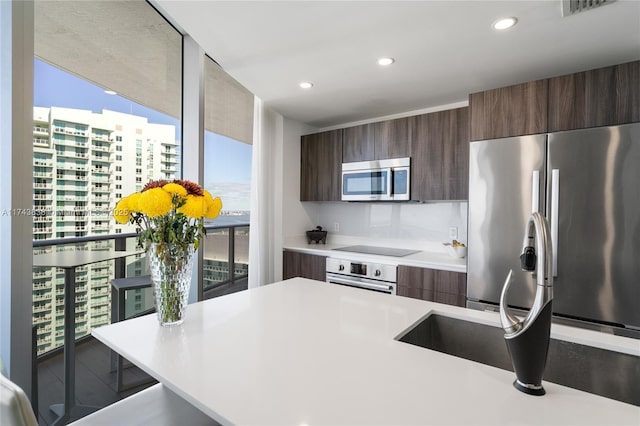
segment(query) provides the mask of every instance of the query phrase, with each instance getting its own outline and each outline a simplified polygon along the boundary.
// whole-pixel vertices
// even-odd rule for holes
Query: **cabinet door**
[[[290,251],[283,251],[283,279],[287,279],[295,277],[300,277],[324,281],[326,280],[325,276],[326,266],[326,257]]]
[[[640,60],[630,63],[622,64],[549,79],[549,108],[548,112],[549,132],[603,126],[622,124],[640,121]]]
[[[384,159],[410,157],[411,153],[411,134],[413,117],[403,118],[374,123],[375,153],[375,159]]]
[[[464,200],[468,198],[469,139],[469,108],[465,107],[456,109],[432,113],[414,117],[413,141],[411,141],[412,157],[411,199],[420,201],[435,200]]]
[[[433,274],[435,270],[413,267],[399,265],[397,271],[397,295],[409,297],[429,301],[434,301],[434,278]]]
[[[372,123],[348,128],[343,130],[343,143],[342,162],[349,162],[368,161],[376,159],[375,158],[374,127]]]
[[[339,201],[341,197],[341,174],[342,152],[342,129],[302,136],[301,141],[300,199],[300,201]]]
[[[397,286],[397,295],[404,296],[440,303],[464,307],[466,304],[466,274],[462,273],[407,266],[398,265]]]
[[[469,95],[469,100],[471,120],[471,141],[543,133],[547,131],[547,114],[548,80],[538,80],[536,81],[490,90]]]

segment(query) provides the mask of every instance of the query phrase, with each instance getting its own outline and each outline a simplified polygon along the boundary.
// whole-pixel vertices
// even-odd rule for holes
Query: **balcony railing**
[[[55,137],[54,142],[56,146],[64,146],[73,147],[71,148],[78,147],[85,148],[88,146],[87,145],[86,141],[81,140],[69,139],[64,139],[56,138]]]
[[[99,162],[110,163],[111,161],[110,157],[108,156],[104,156],[92,155],[91,158],[93,162]]]
[[[88,154],[86,153],[75,152],[69,151],[58,151],[56,152],[59,157],[64,157],[75,158],[84,159],[88,158]]]
[[[92,171],[92,173],[105,174],[111,174],[111,171],[107,168],[93,168]],[[94,181],[96,181],[95,179],[94,177]]]
[[[198,300],[208,299],[240,287],[247,279],[248,268],[245,260],[248,255],[248,242],[249,228],[248,224],[243,223],[238,225],[206,226],[207,233],[202,246],[199,279],[198,292]],[[97,263],[76,268],[76,297],[75,301],[76,333],[76,340],[83,339],[89,336],[93,327],[108,324],[112,318],[110,282],[111,278],[120,278],[146,269],[137,262],[146,262],[146,257],[136,258],[132,256],[125,259]],[[34,295],[33,324],[42,327],[63,327],[64,285],[61,268],[34,268],[34,279],[33,288],[40,292]],[[34,252],[45,250],[67,251],[113,249],[119,250],[132,249],[135,245],[136,233],[33,241]],[[57,330],[54,339],[43,339],[43,331],[37,342],[38,357],[53,355],[61,351],[64,343]],[[213,280],[204,266],[211,259],[215,259],[218,272]],[[244,268],[238,268],[238,260],[244,264]],[[50,293],[40,294],[50,289]]]
[[[56,165],[58,169],[70,170],[81,171],[86,171],[88,170],[88,166],[84,165],[80,165],[73,163],[60,163],[60,162]]]
[[[92,139],[100,141],[108,142],[112,142],[109,139],[108,135],[92,134]]]
[[[52,172],[33,172],[33,176],[35,177],[44,178],[52,178]]]
[[[91,189],[93,193],[111,193],[111,188],[108,186],[99,187],[94,185]]]

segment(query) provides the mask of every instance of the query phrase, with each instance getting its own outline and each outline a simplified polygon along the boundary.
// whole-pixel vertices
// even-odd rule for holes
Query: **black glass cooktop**
[[[384,247],[371,246],[361,245],[356,245],[352,246],[349,246],[338,248],[332,250],[341,251],[353,252],[376,255],[381,255],[395,257],[402,257],[421,252],[418,250],[404,249]]]

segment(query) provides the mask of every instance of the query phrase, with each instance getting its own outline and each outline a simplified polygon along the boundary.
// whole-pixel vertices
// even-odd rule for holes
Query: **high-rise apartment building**
[[[53,107],[49,108],[34,107],[33,145],[34,149],[33,176],[34,203],[33,212],[33,240],[54,239],[134,232],[133,225],[117,225],[110,214],[118,199],[131,193],[141,190],[145,183],[154,179],[173,179],[180,176],[179,145],[176,141],[175,126],[149,123],[147,118],[107,110],[97,113],[86,110]],[[37,329],[37,350],[39,354],[63,345],[64,333],[63,309],[64,283],[62,270],[54,268],[33,268],[33,322]],[[76,338],[88,334],[93,327],[110,323],[110,280],[113,275],[112,261],[76,268]],[[142,275],[142,261],[134,261],[127,266],[131,275]],[[91,249],[111,249],[112,241],[91,242]],[[74,247],[64,246],[70,250],[88,250],[87,243]],[[133,300],[135,308],[139,300]],[[42,250],[53,250],[49,247]]]

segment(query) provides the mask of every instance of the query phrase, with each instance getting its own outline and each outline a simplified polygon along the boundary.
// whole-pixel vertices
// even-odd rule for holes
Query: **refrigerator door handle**
[[[539,212],[539,201],[540,193],[539,195],[540,170],[533,170],[532,173],[532,204],[531,202],[532,207],[531,212]]]
[[[557,267],[558,245],[558,223],[559,201],[559,169],[552,169],[551,184],[551,219],[550,223],[551,229],[552,254],[553,264],[553,276],[557,278]]]

